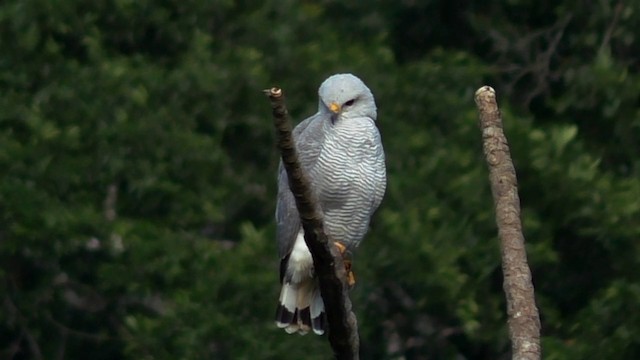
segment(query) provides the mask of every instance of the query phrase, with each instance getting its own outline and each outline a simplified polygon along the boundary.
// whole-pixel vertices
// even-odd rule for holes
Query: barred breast
[[[384,154],[379,132],[372,120],[368,118],[357,118],[335,123],[325,122],[324,139],[318,159],[311,172],[314,185],[324,214],[325,228],[329,236],[352,249],[358,245],[367,231],[371,215],[377,208],[384,194],[386,183]]]

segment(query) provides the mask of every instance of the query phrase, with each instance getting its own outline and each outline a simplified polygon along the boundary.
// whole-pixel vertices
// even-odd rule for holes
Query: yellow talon
[[[343,257],[346,250],[346,246],[341,243],[337,241],[333,243],[335,244],[335,245],[338,249],[340,253]]]
[[[355,285],[356,281],[354,272],[352,270],[352,264],[351,260],[345,260],[344,262],[345,266],[345,270],[347,274],[347,282],[349,286],[349,287],[353,287]]]
[[[347,277],[347,282],[349,286],[349,287],[353,287],[356,283],[354,271],[353,273],[352,269],[352,264],[351,260],[346,258],[345,254],[347,250],[346,246],[341,243],[337,241],[334,242],[334,243],[341,255],[342,255],[346,273]]]

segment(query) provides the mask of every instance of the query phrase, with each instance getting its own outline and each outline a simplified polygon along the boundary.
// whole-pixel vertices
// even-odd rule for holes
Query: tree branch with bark
[[[299,162],[292,133],[292,127],[282,89],[275,87],[264,91],[271,101],[273,113],[273,119],[277,135],[277,146],[281,154],[283,165],[287,173],[290,187],[295,199],[304,232],[305,241],[313,257],[315,275],[318,277],[321,294],[324,302],[328,325],[328,337],[336,359],[341,360],[359,360],[359,341],[356,316],[352,311],[352,305],[348,295],[349,288],[347,281],[347,276],[342,257],[333,244],[333,240],[328,238],[324,230],[322,213],[319,209],[318,200],[314,194],[310,181]]]
[[[509,333],[512,343],[512,360],[537,360],[541,357],[539,312],[536,306],[531,273],[527,260],[524,237],[522,231],[516,173],[511,157],[507,140],[503,130],[502,118],[497,104],[495,90],[487,85],[476,90],[475,99],[479,111],[480,127],[482,132],[484,155],[489,168],[492,193],[493,194],[498,231],[501,242],[502,266],[504,280],[503,287],[506,295]]]

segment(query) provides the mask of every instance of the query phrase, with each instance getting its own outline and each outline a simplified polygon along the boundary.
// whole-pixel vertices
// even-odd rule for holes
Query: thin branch
[[[104,215],[107,222],[112,222],[116,219],[117,215],[117,211],[116,206],[118,195],[118,186],[112,182],[107,188],[107,193],[104,202]]]
[[[494,89],[488,86],[484,86],[476,91],[475,100],[479,111],[480,125],[482,132],[484,153],[489,169],[491,186],[494,202],[499,236],[501,241],[502,267],[504,279],[503,287],[506,295],[509,332],[512,343],[512,360],[537,360],[541,357],[539,313],[536,306],[530,269],[527,262],[525,244],[520,217],[520,208],[516,175],[506,138],[504,134],[501,116],[497,103]]]
[[[60,342],[59,342],[57,354],[55,358],[59,360],[63,360],[65,358],[66,350],[68,339],[68,335],[69,335],[67,331],[63,329],[61,329],[60,334]]]
[[[23,335],[27,342],[32,358],[36,360],[40,360],[44,359],[38,343],[35,337],[31,333],[29,329],[27,324],[28,320],[24,317],[19,309],[8,295],[4,299],[5,309],[7,309],[8,313],[15,316],[19,327],[21,331],[21,338]]]
[[[79,339],[88,340],[94,342],[103,342],[108,340],[111,338],[107,335],[101,334],[96,334],[84,331],[71,328],[62,323],[54,318],[50,313],[46,313],[44,316],[45,319],[58,329],[65,343],[68,336],[74,337]]]
[[[495,29],[487,31],[487,36],[493,43],[494,50],[498,56],[496,71],[506,74],[509,80],[505,84],[504,88],[508,94],[512,94],[519,84],[526,86],[526,89],[518,93],[521,97],[524,105],[528,107],[535,97],[546,94],[549,90],[549,82],[560,78],[560,72],[553,69],[552,62],[557,53],[566,28],[574,15],[570,13],[549,27],[537,30],[530,31],[525,34],[521,34],[514,32],[501,32]],[[521,81],[527,81],[527,84],[521,84]]]
[[[611,39],[616,28],[621,15],[623,8],[624,10],[624,5],[623,1],[619,1],[614,7],[614,11],[613,18],[606,30],[605,34],[599,48],[598,53],[599,54],[609,47]]]
[[[282,89],[272,88],[264,91],[271,101],[273,112],[273,117],[278,139],[277,146],[281,153],[283,165],[286,170],[291,190],[295,198],[304,233],[305,241],[312,255],[315,273],[319,280],[320,289],[326,310],[328,325],[328,337],[336,359],[359,360],[359,341],[356,318],[352,311],[352,305],[348,295],[348,289],[344,264],[341,256],[331,240],[326,235],[323,228],[323,216],[318,206],[318,201],[312,190],[310,182],[299,163],[292,133],[292,128],[285,102],[285,98]]]

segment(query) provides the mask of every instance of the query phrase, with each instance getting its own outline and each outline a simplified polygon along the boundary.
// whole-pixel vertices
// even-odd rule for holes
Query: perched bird
[[[324,229],[329,238],[335,241],[341,252],[350,251],[356,248],[367,232],[371,216],[378,207],[383,197],[386,186],[385,157],[380,135],[375,123],[377,112],[373,95],[368,87],[357,77],[351,74],[337,74],[326,79],[320,86],[318,112],[295,127],[293,134],[300,162],[310,180],[324,218]],[[282,285],[276,317],[276,324],[287,332],[305,334],[310,330],[319,335],[325,332],[324,303],[320,293],[318,281],[314,274],[312,256],[306,245],[294,197],[290,190],[286,173],[281,162],[278,177],[278,192],[276,214],[278,251],[281,259],[280,278]]]

